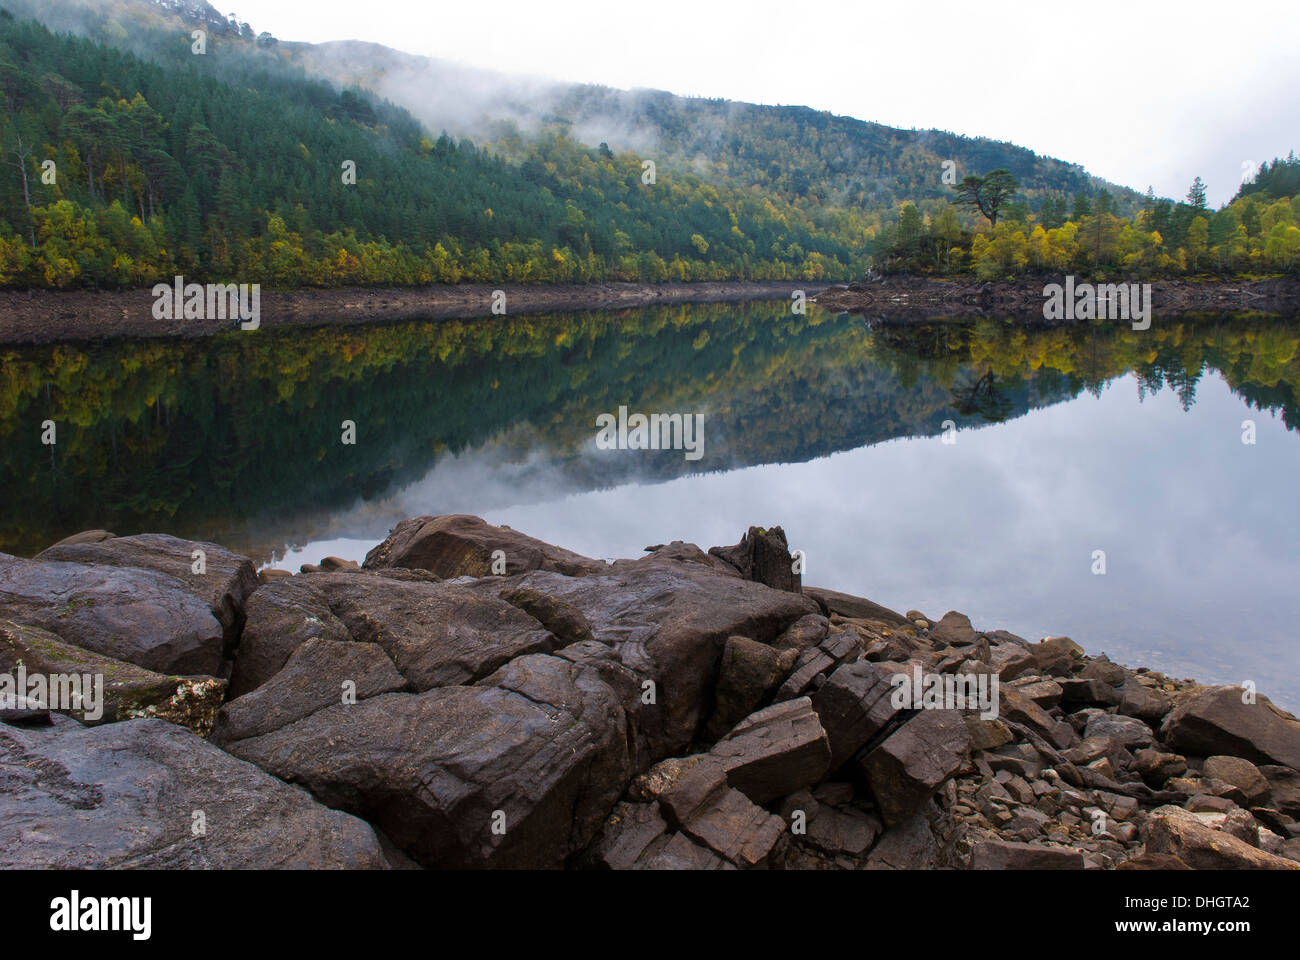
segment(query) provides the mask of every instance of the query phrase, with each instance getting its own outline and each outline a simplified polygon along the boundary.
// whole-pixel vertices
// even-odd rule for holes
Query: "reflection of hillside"
[[[1145,333],[1099,326],[1030,332],[996,321],[868,330],[858,318],[791,315],[783,304],[664,307],[552,316],[237,334],[195,344],[169,341],[33,348],[7,352],[0,378],[0,481],[8,495],[0,529],[0,550],[30,554],[66,533],[100,524],[119,531],[162,530],[218,539],[252,526],[267,547],[320,530],[335,513],[420,479],[447,454],[488,448],[496,461],[553,473],[573,490],[765,463],[800,461],[901,437],[936,435],[947,418],[966,426],[1003,419],[1071,397],[1132,370],[1148,390],[1171,386],[1190,405],[1202,369],[1216,367],[1248,404],[1279,410],[1290,427],[1297,423],[1300,335],[1275,321],[1241,320],[1157,326]],[[669,451],[633,456],[597,455],[591,443],[595,416],[622,404],[634,410],[706,413],[706,458],[694,464]],[[39,443],[42,419],[59,423],[55,452]],[[357,423],[357,446],[339,443],[343,420]]]

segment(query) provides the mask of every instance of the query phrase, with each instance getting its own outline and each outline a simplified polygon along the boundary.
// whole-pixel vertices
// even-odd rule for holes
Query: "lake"
[[[1003,628],[1027,638],[1068,634],[1092,653],[1208,683],[1253,683],[1293,712],[1300,706],[1300,513],[1294,496],[1300,469],[1300,326],[1261,316],[1155,319],[1147,332],[1105,323],[1030,332],[1004,320],[893,325],[811,309],[804,317],[780,302],[702,305],[317,329],[268,329],[191,342],[172,340],[3,348],[0,381],[0,551],[28,556],[70,533],[101,526],[120,534],[153,531],[219,542],[265,565],[293,569],[332,554],[359,561],[404,516],[465,512],[595,557],[637,556],[646,546],[680,538],[706,547],[736,542],[749,525],[780,526],[808,559],[804,582],[855,593],[902,611],[965,612],[979,629]],[[596,419],[622,407],[630,413],[704,415],[699,460],[681,450],[598,449]],[[43,420],[57,424],[57,443],[41,444]],[[348,420],[356,443],[343,443]]]

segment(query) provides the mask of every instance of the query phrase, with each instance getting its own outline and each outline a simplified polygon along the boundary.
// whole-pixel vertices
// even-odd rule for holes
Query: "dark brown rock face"
[[[140,719],[88,728],[56,715],[54,727],[24,728],[0,725],[0,868],[286,869],[381,868],[388,866],[374,831],[366,822],[320,805],[307,794],[226,753],[179,726],[155,719]],[[203,834],[195,835],[196,813],[202,814]]]
[[[550,656],[521,656],[477,685],[437,687],[419,694],[391,693],[347,705],[332,705],[273,732],[233,743],[230,751],[285,780],[303,785],[327,805],[353,812],[378,824],[405,852],[426,865],[451,866],[557,867],[589,844],[631,775],[623,706],[593,668]]]
[[[885,823],[892,826],[911,818],[944,780],[948,779],[961,764],[963,755],[969,750],[970,740],[966,724],[960,712],[953,710],[922,710],[862,758],[862,769]]]
[[[219,675],[223,656],[224,630],[207,601],[196,598],[190,584],[177,576],[144,569],[103,564],[27,560],[0,554],[0,617],[50,631],[68,643],[160,673],[182,675]]]
[[[463,576],[482,577],[498,573],[508,576],[539,569],[577,576],[603,569],[605,564],[549,544],[507,528],[490,525],[478,517],[465,515],[412,517],[401,522],[384,541],[368,553],[364,564],[365,568],[402,567],[427,570],[446,580]]]
[[[1248,697],[1242,687],[1212,687],[1192,696],[1167,715],[1162,726],[1162,733],[1170,746],[1182,752],[1202,756],[1225,754],[1241,757],[1256,763],[1279,764],[1300,770],[1300,720],[1278,708],[1265,696]]]
[[[794,572],[796,564],[789,550],[785,533],[781,527],[763,528],[751,526],[738,544],[728,547],[712,546],[708,552],[732,565],[745,579],[764,584],[775,589],[797,592],[801,590],[802,574]]]
[[[223,628],[227,655],[232,649],[242,623],[245,601],[260,585],[253,562],[214,543],[185,540],[162,534],[142,534],[137,536],[117,537],[91,542],[68,543],[64,541],[49,548],[34,558],[39,561],[60,561],[128,567],[152,571],[181,580],[196,597],[206,603]],[[195,572],[195,566],[201,563],[203,572]]]
[[[102,702],[90,702],[100,696],[81,690],[81,707],[57,708],[85,724],[93,725],[143,717],[155,717],[185,726],[204,737],[213,729],[226,687],[225,681],[209,676],[167,676],[70,645],[47,631],[0,620],[0,674],[7,674],[16,686],[21,676],[80,678],[83,688],[88,677],[92,686],[102,677]],[[43,701],[54,707],[52,693],[47,691]],[[62,679],[59,685],[68,686],[68,679]],[[71,697],[58,697],[64,703]]]
[[[374,642],[386,652],[399,671],[417,691],[477,680],[515,657],[532,653],[548,653],[557,646],[556,638],[535,619],[512,604],[456,584],[400,581],[367,573],[338,572],[310,576],[332,613],[343,623],[353,641]]]
[[[740,636],[768,645],[790,624],[817,609],[815,604],[800,595],[775,590],[718,571],[707,563],[669,559],[653,554],[634,560],[619,560],[598,573],[574,578],[540,570],[507,581],[509,590],[527,586],[559,599],[581,611],[597,640],[611,647],[642,684],[645,701],[635,705],[639,741],[638,754],[650,762],[683,753],[708,719],[713,691],[718,680],[723,649],[729,637]],[[499,592],[501,581],[484,580],[473,589]]]

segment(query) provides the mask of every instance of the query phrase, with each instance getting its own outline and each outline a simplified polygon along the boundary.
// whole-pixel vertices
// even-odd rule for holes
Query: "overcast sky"
[[[1181,198],[1196,174],[1207,182],[1211,204],[1224,203],[1236,191],[1244,167],[1300,148],[1300,0],[1257,0],[1248,4],[1103,0],[1064,4],[1038,0],[981,3],[911,0],[883,4],[860,0],[645,0],[480,0],[454,4],[438,0],[215,0],[215,6],[283,39],[309,41],[357,39],[503,71],[619,87],[652,87],[676,93],[773,104],[799,104],[900,127],[931,127],[1008,141],[1085,166],[1089,172],[1142,191],[1151,183],[1159,194]]]

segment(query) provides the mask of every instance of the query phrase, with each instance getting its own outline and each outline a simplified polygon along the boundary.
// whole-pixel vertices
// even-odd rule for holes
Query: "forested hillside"
[[[1017,173],[1023,213],[1104,187],[1075,167],[1005,144],[883,127],[802,108],[776,108],[589,87],[555,87],[546,100],[503,108],[487,144],[449,135],[364,89],[337,85],[308,72],[338,74],[339,58],[309,45],[285,43],[221,16],[202,0],[110,0],[90,6],[71,0],[0,0],[0,82],[5,108],[0,124],[0,285],[63,287],[143,287],[172,276],[298,285],[774,279],[829,281],[858,277],[899,220],[900,199],[938,217],[951,190],[941,179],[946,158],[962,173],[999,165]],[[388,75],[370,59],[365,80],[382,90]],[[1133,204],[1131,191],[1113,190],[1113,205],[1122,212]],[[206,30],[206,51],[194,53],[190,31]],[[394,69],[414,70],[419,58],[393,56]],[[645,158],[655,160],[654,182],[646,182]],[[22,19],[30,13],[57,29]]]

